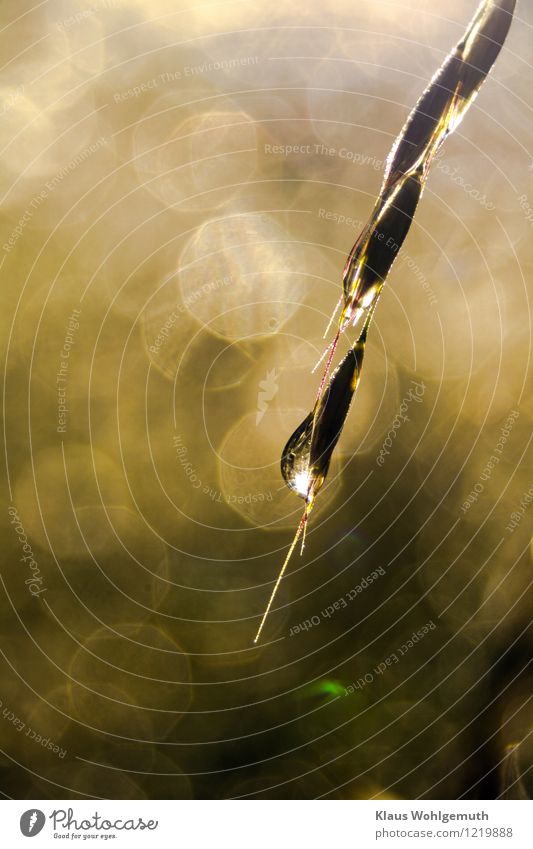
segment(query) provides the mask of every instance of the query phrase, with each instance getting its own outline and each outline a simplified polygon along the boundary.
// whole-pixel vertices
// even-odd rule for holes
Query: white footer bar
[[[281,849],[296,847],[323,849],[330,846],[351,847],[362,849],[372,846],[417,849],[459,846],[529,849],[533,846],[533,801],[456,802],[452,801],[284,801],[280,800],[176,801],[161,800],[115,801],[10,801],[0,803],[0,821],[3,847],[47,847],[68,844],[126,847],[176,847],[216,849]]]

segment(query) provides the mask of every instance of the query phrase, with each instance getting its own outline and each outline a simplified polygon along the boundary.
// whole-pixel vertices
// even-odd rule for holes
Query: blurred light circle
[[[280,329],[288,318],[295,313],[307,290],[306,269],[302,264],[302,252],[296,248],[290,235],[271,213],[240,213],[206,222],[197,229],[181,254],[178,275],[184,305],[197,319],[225,338],[238,340],[251,336],[272,334]]]
[[[241,109],[221,108],[217,99],[214,105],[199,103],[191,115],[170,94],[164,94],[153,102],[136,127],[133,140],[134,162],[138,176],[144,186],[160,201],[175,208],[180,212],[193,212],[226,206],[255,171],[257,159],[255,126],[249,115]]]

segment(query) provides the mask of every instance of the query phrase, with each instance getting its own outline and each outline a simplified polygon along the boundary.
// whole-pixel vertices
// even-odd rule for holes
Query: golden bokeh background
[[[279,477],[280,450],[314,400],[323,331],[340,294],[343,263],[379,191],[384,161],[409,111],[475,11],[476,0],[398,0],[260,3],[256,0],[178,3],[173,0],[51,0],[11,3],[1,8],[0,136],[3,381],[6,495],[2,529],[0,676],[0,791],[13,798],[519,798],[531,794],[531,531],[533,519],[531,333],[533,244],[531,4],[519,0],[509,39],[480,96],[434,166],[422,203],[376,313],[360,388],[300,557],[283,583],[260,646],[251,643],[302,507]]]

